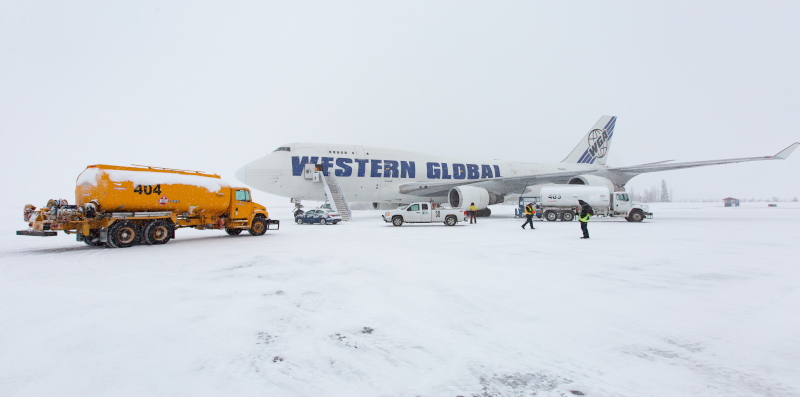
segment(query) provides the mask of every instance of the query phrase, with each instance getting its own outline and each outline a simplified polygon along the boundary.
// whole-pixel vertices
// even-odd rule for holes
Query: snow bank
[[[230,186],[227,182],[219,178],[215,178],[197,175],[190,175],[160,172],[140,171],[112,170],[95,168],[88,168],[78,177],[77,184],[79,186],[86,183],[96,186],[101,173],[105,173],[112,182],[131,182],[135,185],[179,184],[196,186],[205,188],[213,193],[218,192],[221,188]]]

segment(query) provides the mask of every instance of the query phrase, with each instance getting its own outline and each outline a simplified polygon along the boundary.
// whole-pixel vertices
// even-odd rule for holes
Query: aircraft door
[[[366,159],[365,152],[362,146],[355,145],[354,148],[355,158],[358,159]]]
[[[419,222],[421,219],[421,211],[420,204],[410,204],[406,210],[404,215],[404,219],[408,222]]]

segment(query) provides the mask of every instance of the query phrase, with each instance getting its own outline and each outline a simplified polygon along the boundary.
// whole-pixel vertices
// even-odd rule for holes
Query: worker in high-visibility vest
[[[477,223],[477,218],[476,220],[477,212],[477,208],[473,202],[470,206],[468,210],[470,218],[470,224],[472,224],[474,219],[474,223]]]
[[[525,223],[522,226],[523,229],[525,229],[525,226],[529,224],[532,230],[535,229],[532,221],[533,217],[536,213],[536,212],[533,206],[533,203],[530,203],[524,207],[525,215],[527,219]]]
[[[579,200],[579,205],[580,203],[582,209],[579,215],[579,220],[583,234],[583,238],[582,236],[581,239],[589,239],[588,226],[588,222],[592,214],[593,216],[593,211],[590,205],[582,200]]]

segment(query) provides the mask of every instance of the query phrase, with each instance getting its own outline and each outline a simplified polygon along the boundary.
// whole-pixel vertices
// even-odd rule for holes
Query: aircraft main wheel
[[[171,239],[172,233],[172,226],[167,222],[160,220],[149,223],[145,228],[143,236],[145,242],[149,245],[157,245],[166,244]]]
[[[636,210],[637,211],[632,211],[632,213],[630,215],[631,220],[634,222],[642,222],[644,218],[644,214],[640,211]]]
[[[549,210],[544,212],[544,218],[548,221],[554,221],[558,220],[558,213],[554,212],[556,211]]]
[[[575,214],[571,211],[566,211],[562,213],[562,220],[565,221],[572,221],[574,218]]]
[[[243,229],[232,229],[226,228],[225,230],[228,235],[234,236],[238,235],[242,233]]]
[[[451,216],[447,216],[445,220],[445,224],[448,226],[453,226],[457,224],[457,219],[455,216],[449,215]]]
[[[402,226],[403,223],[403,219],[401,217],[397,216],[392,219],[392,224],[395,226]]]
[[[126,248],[138,244],[141,240],[141,232],[139,227],[133,223],[128,221],[117,221],[108,229],[108,241],[110,246],[117,248]]]
[[[259,217],[254,219],[249,230],[248,231],[251,235],[256,236],[260,236],[266,233],[267,227],[266,221],[262,218]]]
[[[326,225],[327,223],[325,219],[320,219],[320,224],[322,225]]]

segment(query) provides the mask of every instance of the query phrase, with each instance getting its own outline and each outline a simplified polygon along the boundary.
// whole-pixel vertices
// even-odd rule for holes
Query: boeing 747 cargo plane
[[[304,200],[324,201],[326,197],[325,186],[318,182],[319,175],[315,171],[320,168],[325,175],[333,175],[348,202],[370,202],[377,208],[387,208],[415,201],[432,201],[458,207],[474,202],[485,216],[489,214],[488,205],[502,203],[506,197],[523,193],[528,186],[550,183],[597,185],[620,191],[633,176],[645,173],[739,162],[786,159],[800,144],[796,142],[774,156],[753,157],[690,162],[665,161],[624,167],[608,167],[606,163],[617,117],[603,116],[563,161],[555,164],[475,160],[441,156],[377,147],[314,143],[293,143],[284,145],[267,155],[243,166],[235,174],[240,181],[261,191],[292,198],[295,203]]]

